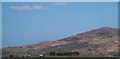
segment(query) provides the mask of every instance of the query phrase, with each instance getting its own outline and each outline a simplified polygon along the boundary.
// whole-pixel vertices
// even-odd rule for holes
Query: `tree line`
[[[79,54],[79,52],[50,52],[50,56],[78,56]]]

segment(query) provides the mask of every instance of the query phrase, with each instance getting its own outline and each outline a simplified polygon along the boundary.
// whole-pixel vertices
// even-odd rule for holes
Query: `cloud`
[[[28,11],[33,9],[29,6],[27,5],[23,5],[25,6],[15,6],[9,7],[13,10],[20,11]]]
[[[37,5],[34,5],[33,8],[35,10],[44,10],[45,8],[41,6]]]
[[[54,2],[54,5],[67,5],[67,2]]]
[[[24,5],[22,6],[13,6],[9,7],[13,10],[18,11],[30,11],[35,10],[40,11],[46,9],[42,6],[38,5],[28,6],[30,5]]]

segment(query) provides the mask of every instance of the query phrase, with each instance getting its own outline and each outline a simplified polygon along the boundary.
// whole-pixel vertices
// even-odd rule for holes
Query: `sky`
[[[118,4],[115,2],[3,2],[2,5],[2,43],[2,47],[15,46],[19,46],[23,45],[32,44],[45,41],[52,41],[60,39],[74,35],[94,29],[102,27],[108,27],[117,28],[118,26]]]
[[[120,0],[0,0],[3,2],[118,2]]]
[[[0,49],[2,46],[2,3],[0,1]]]

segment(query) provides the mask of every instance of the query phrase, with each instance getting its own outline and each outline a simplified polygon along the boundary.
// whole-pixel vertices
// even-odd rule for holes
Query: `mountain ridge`
[[[79,34],[68,36],[68,37],[56,40],[53,41],[62,41],[60,40],[64,39],[78,35],[81,35],[85,33],[97,30],[102,29],[106,30],[107,29],[114,29],[118,30],[119,29],[108,27],[102,27],[95,29],[84,32],[83,32]],[[25,46],[37,44],[45,43],[50,42],[54,42],[52,41],[42,41],[44,42],[39,42],[31,44],[22,45],[20,46]],[[4,48],[15,47],[19,47],[17,46],[9,46],[7,47]]]
[[[82,54],[78,55],[81,56],[107,56],[111,55],[113,56],[112,52],[113,53],[118,51],[118,33],[119,35],[118,31],[119,29],[107,27],[100,27],[102,28],[94,29],[93,30],[78,34],[68,37],[54,41],[40,42],[42,43],[28,45],[16,47],[13,47],[3,48],[3,56],[10,56],[8,55],[12,54],[16,56],[18,56],[22,53],[24,54],[29,52],[32,56],[35,56],[42,53],[42,52],[46,52],[46,56],[47,54],[48,56],[51,51],[54,52],[61,52],[61,53],[65,52],[69,52],[76,51]],[[94,52],[99,52],[97,53],[92,53]],[[113,50],[110,50],[110,48],[111,48]],[[115,47],[113,48],[110,47]],[[90,50],[92,51],[89,51]],[[111,52],[108,52],[109,51]]]

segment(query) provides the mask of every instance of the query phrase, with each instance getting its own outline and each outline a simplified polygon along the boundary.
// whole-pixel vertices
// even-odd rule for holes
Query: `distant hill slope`
[[[3,48],[3,57],[7,57],[11,54],[15,56],[21,56],[19,55],[28,53],[32,55],[30,56],[37,56],[43,52],[45,52],[48,56],[50,52],[61,52],[61,53],[65,52],[69,52],[76,51],[80,53],[79,57],[80,56],[117,56],[118,48],[118,46],[120,46],[118,43],[118,38],[119,32],[118,34],[118,29],[114,28],[104,27],[101,28],[96,29],[83,33],[82,33],[72,36],[66,38],[60,39],[56,41],[48,41],[35,44],[28,45],[16,47],[11,47]]]

